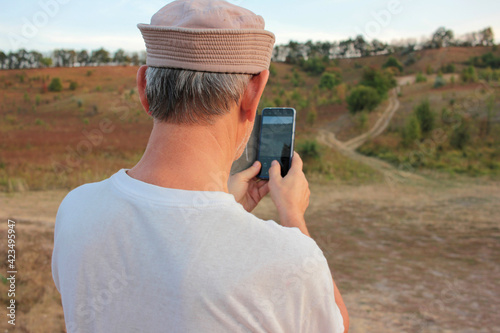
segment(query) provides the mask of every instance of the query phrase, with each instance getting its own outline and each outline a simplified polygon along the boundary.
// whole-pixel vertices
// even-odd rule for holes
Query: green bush
[[[297,145],[297,151],[304,160],[311,159],[318,159],[321,157],[321,153],[320,146],[316,140],[304,140],[306,141],[299,142]]]
[[[455,127],[450,138],[450,145],[455,148],[460,150],[464,150],[467,144],[469,143],[470,139],[470,130],[469,125],[465,118],[462,117],[461,121],[459,125]]]
[[[299,64],[300,66],[304,71],[309,73],[313,75],[319,75],[323,73],[326,69],[326,65],[324,60],[318,57],[312,57],[307,60],[301,59]]]
[[[48,90],[54,92],[58,92],[62,91],[63,87],[62,83],[60,79],[61,78],[53,78],[48,88]]]
[[[500,68],[500,57],[495,56],[492,52],[489,52],[484,54],[480,57],[472,57],[469,61],[470,66],[483,67]]]
[[[469,66],[468,68],[463,69],[462,73],[461,74],[461,81],[465,83],[472,83],[477,81],[478,79],[476,71],[474,67],[473,66]]]
[[[431,132],[434,128],[435,124],[435,117],[436,119],[435,113],[431,110],[429,100],[424,100],[415,108],[414,112],[417,120],[418,120],[422,134],[427,134]]]
[[[366,110],[371,111],[376,108],[381,101],[380,95],[378,94],[377,90],[371,87],[360,85],[353,89],[351,93],[347,98],[348,107],[350,112],[354,114],[360,111]]]
[[[77,89],[78,85],[78,83],[74,81],[71,81],[69,85],[69,89],[73,91]]]
[[[333,73],[323,73],[321,77],[319,85],[319,88],[324,89],[332,90],[333,88],[342,82],[340,75],[341,74]]]
[[[307,114],[307,122],[310,126],[314,125],[315,122],[317,118],[317,112],[315,108],[312,108]]]
[[[434,88],[438,88],[442,87],[446,85],[446,82],[442,75],[438,75],[435,80],[433,87]]]
[[[411,146],[415,141],[419,141],[421,138],[421,130],[419,122],[416,116],[412,115],[407,121],[404,128],[403,129],[402,133],[403,145],[407,147]]]
[[[392,56],[390,56],[386,62],[382,65],[382,68],[385,68],[394,67],[398,69],[400,73],[403,72],[403,66],[399,60]]]
[[[418,74],[417,72],[416,78],[416,82],[418,83],[425,82],[427,81],[427,77],[420,72]]]
[[[444,73],[455,73],[456,69],[454,64],[452,63],[451,63],[444,66],[444,65],[441,67],[441,71]]]
[[[274,64],[270,64],[269,70],[270,72],[270,77],[276,77],[278,74],[276,68]]]
[[[374,68],[368,68],[368,67],[364,69],[362,80],[359,84],[376,89],[381,100],[387,98],[387,94],[390,89],[396,87],[397,83],[390,71],[381,71]]]

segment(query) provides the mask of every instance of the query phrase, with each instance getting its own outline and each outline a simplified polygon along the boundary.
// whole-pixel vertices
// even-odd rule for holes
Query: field
[[[362,77],[363,66],[381,67],[388,57],[376,57],[340,60],[327,68],[328,72],[341,73],[342,83],[331,89],[319,89],[320,76],[311,75],[297,66],[276,62],[260,106],[291,105],[298,110],[297,147],[305,161],[305,169],[311,184],[311,204],[306,216],[311,234],[325,253],[351,316],[351,332],[495,332],[500,330],[500,226],[498,218],[500,203],[500,115],[498,83],[493,81],[460,82],[460,72],[469,58],[491,50],[487,48],[425,50],[397,78],[399,85],[373,112],[353,115],[348,110],[346,98]],[[54,220],[58,205],[69,190],[81,184],[106,178],[121,168],[128,168],[138,161],[147,143],[152,121],[141,109],[135,85],[136,67],[89,67],[0,71],[0,205],[0,255],[6,259],[7,218],[16,220],[19,275],[17,283],[18,313],[16,331],[2,319],[0,327],[4,332],[64,332],[64,320],[59,295],[52,281],[50,269]],[[417,106],[426,99],[436,115],[435,129],[444,133],[439,144],[428,144],[433,137],[423,137],[419,144],[403,145],[402,132]],[[458,115],[466,120],[470,130],[468,143],[460,149],[449,141],[458,125],[443,121],[443,109],[455,110],[460,106]],[[444,74],[445,87],[433,88],[438,69],[451,62],[456,64],[457,74]],[[254,212],[258,217],[277,219],[277,213],[267,197]],[[47,88],[54,78],[61,78],[62,92],[52,92]],[[2,273],[1,303],[7,306],[7,281]],[[430,65],[434,74],[425,74],[426,82],[415,82],[415,74],[426,71]],[[7,262],[2,261],[1,271],[6,272]],[[489,120],[488,131],[484,130],[485,119]]]

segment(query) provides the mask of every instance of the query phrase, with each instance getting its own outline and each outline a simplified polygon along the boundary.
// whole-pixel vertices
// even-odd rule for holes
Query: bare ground
[[[307,213],[307,219],[311,234],[325,253],[350,313],[352,332],[498,332],[500,328],[500,228],[500,184],[463,180],[450,182],[433,180],[424,184],[390,182],[366,186],[345,186],[311,183],[311,203]],[[59,203],[66,193],[60,191],[7,194],[0,194],[2,204],[0,234],[2,240],[6,239],[6,219],[11,218],[17,221],[19,278],[18,293],[19,310],[17,332],[62,332],[63,319],[59,296],[53,285],[50,270],[50,258],[55,214]],[[277,219],[276,212],[270,200],[266,197],[254,213],[260,217]],[[7,332],[14,331],[2,319],[0,328]],[[7,300],[2,291],[2,302]],[[1,256],[6,254],[2,245]]]

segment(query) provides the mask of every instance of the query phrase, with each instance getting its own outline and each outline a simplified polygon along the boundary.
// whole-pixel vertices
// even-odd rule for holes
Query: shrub
[[[69,89],[73,91],[77,89],[78,85],[78,83],[74,81],[71,81],[69,85]]]
[[[50,84],[49,85],[48,90],[54,92],[58,92],[62,91],[63,87],[62,83],[60,79],[61,78],[53,78]]]
[[[399,60],[392,56],[390,56],[386,62],[382,65],[382,68],[386,68],[393,67],[398,69],[400,73],[403,72],[403,66]]]
[[[464,149],[469,142],[470,140],[470,132],[469,125],[465,118],[463,116],[462,118],[459,125],[455,127],[450,138],[450,145],[455,148],[457,149],[464,150]]]
[[[317,57],[312,57],[307,60],[301,59],[301,60],[299,64],[302,69],[307,72],[313,75],[319,75],[323,73],[325,71],[326,67],[325,62],[321,59]]]
[[[44,124],[46,123],[42,120],[37,118],[35,121],[35,125],[40,126],[46,125]]]
[[[418,74],[417,72],[416,78],[416,82],[418,83],[425,82],[427,81],[427,77],[420,72]]]
[[[417,119],[419,123],[422,134],[426,134],[431,132],[434,128],[435,124],[435,113],[431,110],[430,105],[428,100],[424,100],[415,108],[414,112]]]
[[[321,77],[319,85],[319,88],[324,89],[332,90],[335,86],[339,85],[341,82],[340,74],[334,73],[323,73]]]
[[[348,107],[350,112],[354,114],[360,111],[365,110],[372,111],[380,103],[381,99],[379,93],[374,88],[361,85],[353,89],[351,93],[347,98]]]
[[[297,150],[300,155],[304,160],[309,159],[318,159],[321,157],[320,146],[316,140],[306,140],[297,144]]]
[[[461,74],[461,78],[462,82],[467,83],[471,83],[476,82],[478,78],[477,75],[475,68],[473,66],[469,66],[468,68],[463,69],[462,73]]]
[[[428,66],[427,64],[426,70],[426,74],[428,74],[429,75],[434,73],[434,70],[430,64]]]
[[[455,73],[456,69],[454,64],[452,63],[448,64],[446,66],[442,66],[441,70],[442,70],[443,73]]]
[[[315,108],[311,108],[307,114],[307,122],[310,126],[314,125],[315,122],[317,118],[317,112]]]
[[[407,121],[404,128],[403,129],[402,133],[403,145],[407,147],[412,145],[415,141],[419,141],[421,138],[421,130],[419,122],[415,115],[412,115]]]
[[[435,80],[433,87],[434,88],[438,88],[442,87],[446,85],[446,82],[442,75],[438,75]]]
[[[387,92],[392,88],[396,87],[397,83],[393,76],[391,72],[387,71],[381,71],[374,68],[365,68],[362,79],[360,84],[366,86],[376,89],[381,99],[385,99],[387,96]]]
[[[278,73],[277,72],[276,68],[274,64],[271,64],[269,68],[271,78],[272,77],[276,77]]]

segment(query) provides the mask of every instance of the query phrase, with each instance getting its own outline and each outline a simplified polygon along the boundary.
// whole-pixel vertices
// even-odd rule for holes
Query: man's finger
[[[292,164],[290,170],[291,171],[302,171],[303,166],[303,162],[300,156],[297,152],[294,152],[294,154],[292,160]]]
[[[240,172],[238,174],[244,181],[248,181],[256,176],[259,172],[261,168],[261,165],[259,161],[255,161],[253,165],[247,169]]]
[[[275,179],[276,180],[283,178],[281,176],[281,167],[278,161],[274,160],[272,163],[270,168],[269,169],[269,179],[271,180]]]

